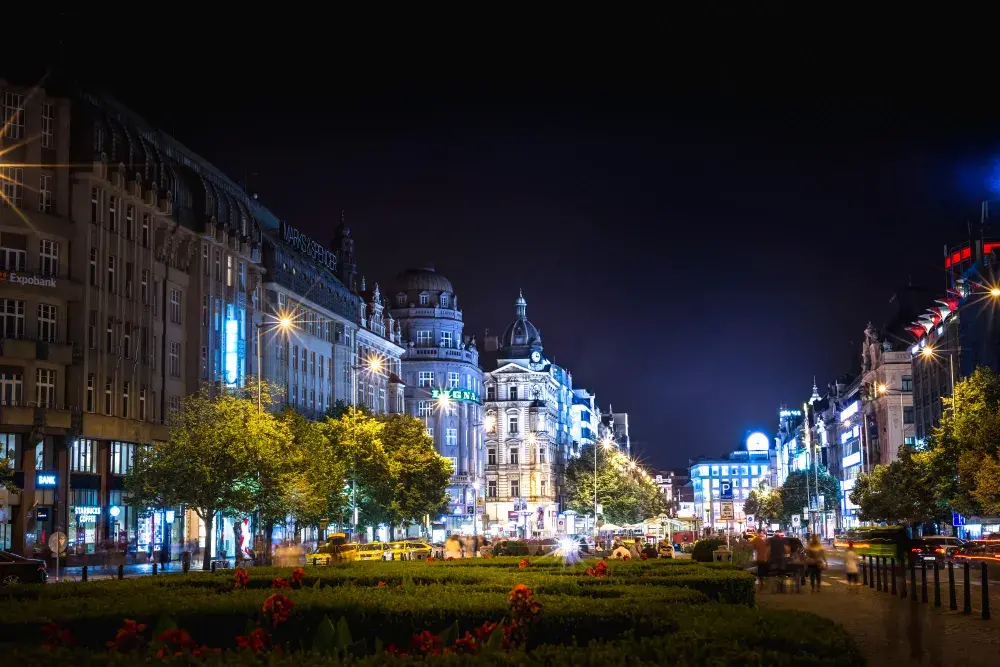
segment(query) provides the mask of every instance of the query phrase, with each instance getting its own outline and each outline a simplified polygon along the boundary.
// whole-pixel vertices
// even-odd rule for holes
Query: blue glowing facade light
[[[225,323],[225,366],[226,383],[232,385],[237,383],[239,379],[240,360],[239,357],[239,322],[234,319],[227,319]]]

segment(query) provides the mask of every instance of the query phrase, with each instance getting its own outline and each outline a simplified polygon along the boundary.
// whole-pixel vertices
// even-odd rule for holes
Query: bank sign
[[[336,270],[337,259],[335,254],[319,243],[314,241],[286,223],[282,222],[281,227],[282,237],[285,244],[332,270]]]
[[[465,389],[431,389],[431,397],[434,399],[446,398],[450,400],[464,402],[472,402],[479,403],[480,399],[479,395],[473,391]]]
[[[15,272],[0,271],[0,282],[6,282],[12,284],[26,285],[46,287],[51,287],[55,288],[57,285],[55,278],[50,278],[22,275]]]

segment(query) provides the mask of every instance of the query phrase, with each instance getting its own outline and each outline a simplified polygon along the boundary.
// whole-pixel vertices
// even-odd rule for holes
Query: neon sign
[[[281,223],[283,240],[286,244],[318,262],[331,270],[336,271],[337,259],[336,254],[328,250],[322,245],[314,241],[294,228],[283,222]]]
[[[431,389],[431,397],[434,399],[440,399],[445,398],[449,400],[465,402],[480,402],[480,397],[476,392],[465,389]]]
[[[226,382],[229,384],[234,384],[238,381],[239,369],[238,340],[239,332],[239,322],[234,319],[227,319],[225,325],[225,364]]]
[[[36,479],[36,486],[41,487],[55,487],[57,483],[55,474],[39,474]]]

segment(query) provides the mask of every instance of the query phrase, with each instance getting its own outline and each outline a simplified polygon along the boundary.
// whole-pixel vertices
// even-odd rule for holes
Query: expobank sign
[[[314,241],[294,228],[281,221],[281,230],[284,243],[332,270],[336,270],[337,258],[335,254],[319,243]]]
[[[26,285],[46,287],[57,287],[57,282],[55,278],[49,278],[23,275],[15,272],[0,271],[0,282],[6,282],[12,284]]]

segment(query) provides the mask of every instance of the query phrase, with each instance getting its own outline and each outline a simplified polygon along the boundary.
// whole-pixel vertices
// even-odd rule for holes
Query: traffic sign
[[[731,480],[726,480],[724,479],[720,481],[720,499],[724,501],[733,499],[733,488]]]
[[[793,528],[794,527],[799,527],[800,525],[801,519],[800,515],[796,514],[791,516]]]
[[[48,545],[51,551],[58,553],[64,552],[66,547],[67,541],[66,535],[61,532],[53,532],[48,541]]]
[[[953,511],[953,526],[966,526],[966,517],[958,513]]]
[[[751,525],[755,523],[755,516],[752,514],[747,514],[745,518],[747,525]]]
[[[724,520],[734,520],[734,506],[732,500],[723,500],[720,504],[720,518]]]

